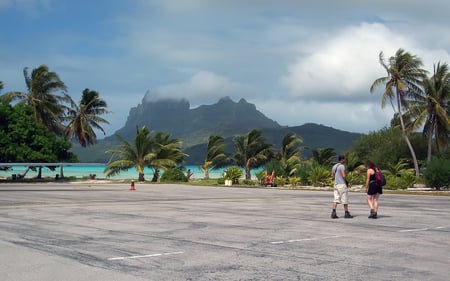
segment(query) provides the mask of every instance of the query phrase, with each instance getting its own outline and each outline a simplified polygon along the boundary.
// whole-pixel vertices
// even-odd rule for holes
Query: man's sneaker
[[[339,218],[334,210],[331,214],[331,218],[334,219],[335,219]]]
[[[353,218],[353,217],[349,212],[345,212],[345,218]]]

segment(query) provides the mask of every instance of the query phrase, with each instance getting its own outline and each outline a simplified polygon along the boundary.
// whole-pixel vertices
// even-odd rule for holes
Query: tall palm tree
[[[117,136],[121,142],[121,145],[116,149],[105,151],[108,153],[120,158],[108,164],[105,168],[105,172],[107,177],[113,176],[118,174],[122,171],[127,171],[128,169],[135,168],[138,172],[138,181],[145,181],[144,172],[145,167],[148,166],[152,159],[154,159],[156,155],[152,150],[152,143],[150,139],[150,132],[145,126],[138,130],[132,144],[120,136]]]
[[[245,168],[245,176],[246,180],[250,180],[251,176],[250,172],[252,168],[257,168],[262,166],[270,160],[273,154],[272,148],[272,144],[268,143],[266,139],[262,135],[260,130],[254,129],[245,135],[236,137],[233,140],[236,152],[234,156],[237,165],[241,167]]]
[[[381,103],[382,108],[384,108],[388,99],[391,103],[394,113],[398,113],[399,115],[402,132],[411,154],[416,172],[416,176],[419,176],[419,170],[417,158],[414,150],[408,137],[408,133],[403,117],[403,111],[408,109],[408,98],[414,99],[416,97],[421,95],[422,90],[421,86],[423,80],[426,76],[427,72],[422,67],[422,61],[416,56],[404,51],[403,49],[399,49],[394,56],[390,57],[387,63],[382,52],[379,53],[379,62],[387,72],[387,76],[376,79],[370,88],[370,92],[373,93],[377,87],[384,86],[384,91]]]
[[[208,140],[206,155],[204,163],[198,167],[204,172],[204,179],[209,179],[209,169],[215,169],[222,168],[228,164],[227,157],[228,159],[227,155],[224,151],[225,145],[224,137],[216,135],[211,135]]]
[[[153,156],[147,165],[148,166],[154,169],[154,174],[152,180],[153,182],[157,182],[159,178],[159,173],[161,169],[164,171],[170,168],[174,168],[179,164],[183,162],[184,158],[188,156],[187,154],[183,152],[181,147],[182,141],[176,138],[172,138],[170,134],[166,132],[157,132],[150,138],[152,145],[151,144]]]
[[[64,131],[64,128],[62,124],[64,115],[67,111],[73,102],[69,95],[66,94],[67,88],[63,81],[62,82],[57,73],[49,71],[49,69],[46,65],[42,65],[32,71],[30,75],[26,66],[23,71],[28,93],[20,92],[10,92],[6,94],[13,99],[18,99],[32,107],[34,111],[34,120],[43,124],[49,129],[58,135],[62,135]],[[62,90],[62,95],[57,92]]]
[[[109,124],[109,122],[101,117],[99,116],[110,112],[106,108],[107,104],[104,100],[100,98],[98,92],[86,89],[82,92],[82,96],[79,105],[73,104],[72,107],[68,112],[67,118],[69,122],[66,128],[66,135],[71,139],[75,137],[83,148],[91,144],[95,144],[97,139],[94,129],[97,129],[106,134],[104,130],[100,125],[100,123]]]
[[[422,99],[418,99],[412,102],[414,105],[412,114],[414,119],[413,128],[415,129],[421,127],[424,123],[423,131],[424,135],[428,137],[427,163],[431,161],[432,152],[433,136],[435,141],[437,151],[441,153],[447,149],[449,141],[450,125],[450,121],[448,104],[450,101],[450,71],[449,67],[446,63],[442,64],[439,63],[434,66],[434,73],[432,77],[428,78],[423,81],[425,95]]]
[[[288,132],[285,136],[282,141],[281,147],[279,151],[274,155],[278,159],[281,167],[284,171],[287,176],[289,176],[296,173],[297,169],[301,163],[301,153],[303,148],[299,145],[303,143],[303,139],[299,136],[292,132]]]

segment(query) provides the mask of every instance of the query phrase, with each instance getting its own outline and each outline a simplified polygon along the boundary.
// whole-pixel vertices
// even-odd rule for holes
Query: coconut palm
[[[228,159],[227,155],[224,151],[225,143],[223,136],[213,135],[209,137],[207,145],[207,150],[205,160],[203,164],[198,167],[204,172],[204,179],[209,179],[209,169],[218,169],[223,167],[228,164],[227,158]]]
[[[82,96],[79,105],[73,104],[71,109],[68,112],[67,118],[69,122],[66,128],[66,135],[71,139],[76,138],[82,147],[85,147],[96,143],[97,138],[94,129],[100,130],[104,135],[106,134],[104,130],[100,125],[100,123],[109,124],[109,122],[101,117],[99,116],[110,112],[106,108],[107,104],[104,100],[100,98],[98,92],[86,89],[82,92]]]
[[[34,120],[43,124],[49,129],[58,135],[62,135],[64,131],[64,127],[62,125],[63,118],[69,107],[73,102],[68,94],[66,94],[67,88],[63,81],[62,82],[57,73],[49,71],[49,69],[46,65],[42,65],[32,71],[30,76],[28,68],[24,68],[23,72],[28,92],[10,92],[6,94],[13,100],[18,99],[32,107],[34,111]],[[57,92],[62,90],[62,95]]]
[[[319,149],[314,149],[312,152],[312,157],[314,162],[320,166],[331,166],[336,156],[336,154],[333,148],[317,148]]]
[[[424,135],[428,137],[427,163],[431,161],[431,157],[433,138],[434,138],[437,151],[441,153],[447,149],[449,140],[450,126],[450,121],[448,104],[450,101],[450,72],[449,67],[446,63],[442,64],[439,63],[434,66],[434,75],[430,78],[428,78],[423,81],[424,89],[424,96],[420,99],[415,100],[411,103],[415,105],[412,109],[412,114],[414,119],[413,128],[415,129],[424,125],[423,130]]]
[[[170,134],[165,132],[157,132],[150,138],[152,143],[151,147],[152,153],[155,156],[151,158],[147,166],[154,169],[154,174],[152,180],[153,182],[157,182],[159,178],[159,174],[160,170],[166,171],[167,169],[176,167],[179,164],[183,162],[184,158],[188,156],[187,154],[183,152],[181,147],[182,141],[176,138],[172,138]]]
[[[379,53],[379,62],[387,72],[387,76],[376,79],[370,87],[370,92],[373,93],[375,89],[381,86],[385,87],[381,102],[382,109],[384,108],[388,99],[391,103],[394,113],[399,113],[400,122],[403,135],[410,151],[413,160],[416,176],[419,176],[419,170],[417,158],[414,150],[408,137],[408,131],[403,118],[403,114],[404,110],[408,110],[408,99],[413,99],[416,97],[421,95],[422,91],[421,85],[423,80],[426,76],[426,70],[422,69],[422,61],[416,56],[404,51],[403,49],[399,49],[394,56],[390,57],[387,63],[382,52]]]
[[[288,132],[285,136],[282,141],[281,147],[279,151],[274,155],[279,161],[279,163],[284,172],[288,177],[296,173],[297,169],[301,163],[301,153],[303,148],[299,145],[303,143],[303,139],[299,136],[292,132]]]
[[[122,137],[117,135],[122,144],[116,149],[108,150],[105,152],[114,156],[118,157],[118,159],[108,164],[105,169],[105,173],[107,177],[113,176],[118,174],[122,171],[127,171],[128,169],[135,168],[138,173],[138,181],[145,181],[144,172],[145,167],[148,166],[152,159],[156,158],[156,154],[152,150],[152,143],[150,139],[150,132],[145,126],[140,129],[138,129],[135,137],[133,143],[129,142]]]
[[[266,163],[269,162],[273,154],[272,148],[272,144],[268,143],[266,139],[262,135],[260,130],[255,129],[244,135],[236,137],[233,140],[234,145],[236,152],[234,156],[235,161],[237,165],[245,169],[245,179],[250,181],[251,177],[250,172],[252,168],[257,168],[262,166]]]

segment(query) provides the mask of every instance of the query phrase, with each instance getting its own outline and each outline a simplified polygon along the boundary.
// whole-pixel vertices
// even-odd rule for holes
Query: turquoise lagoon
[[[77,163],[77,164],[63,167],[63,172],[65,177],[86,178],[95,173],[97,179],[107,179],[105,172],[104,174],[105,164],[83,164]],[[0,170],[0,178],[11,178],[13,174],[16,175],[22,174],[27,170],[27,166],[13,166],[11,169],[6,171]],[[138,172],[134,168],[127,171],[123,171],[119,174],[108,178],[112,180],[137,179],[138,177]],[[185,166],[185,173],[189,168],[192,174],[191,179],[202,179],[204,176],[204,172],[199,169],[198,166]],[[46,167],[42,167],[42,177],[55,177],[60,171],[59,166],[53,171]],[[210,170],[210,178],[218,178],[222,177],[224,169],[217,170]],[[147,180],[152,180],[154,169],[146,168],[144,172],[145,178]],[[29,170],[25,176],[25,178],[35,178],[38,172],[36,171]]]

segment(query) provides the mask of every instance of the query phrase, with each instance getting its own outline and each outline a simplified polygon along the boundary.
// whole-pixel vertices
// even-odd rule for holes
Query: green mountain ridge
[[[303,138],[303,146],[309,149],[305,152],[306,157],[313,149],[331,147],[338,153],[343,152],[362,134],[348,132],[321,125],[310,123],[294,127],[282,126],[267,117],[256,109],[255,105],[247,102],[244,98],[235,103],[228,97],[221,98],[217,103],[210,105],[202,105],[191,110],[188,100],[163,99],[156,101],[146,101],[145,96],[142,103],[131,109],[125,125],[113,135],[98,141],[96,145],[86,148],[82,148],[78,145],[74,145],[72,150],[78,157],[81,162],[94,163],[107,163],[111,156],[104,152],[119,144],[118,140],[114,135],[119,135],[128,140],[132,140],[136,133],[136,128],[140,128],[145,125],[151,130],[169,132],[172,136],[182,140],[185,152],[190,155],[186,160],[186,165],[195,165],[203,163],[207,141],[210,135],[222,135],[226,140],[228,152],[233,153],[232,139],[236,136],[244,134],[253,129],[260,129],[269,142],[273,143],[275,148],[279,147],[284,136],[289,132],[293,132]]]

